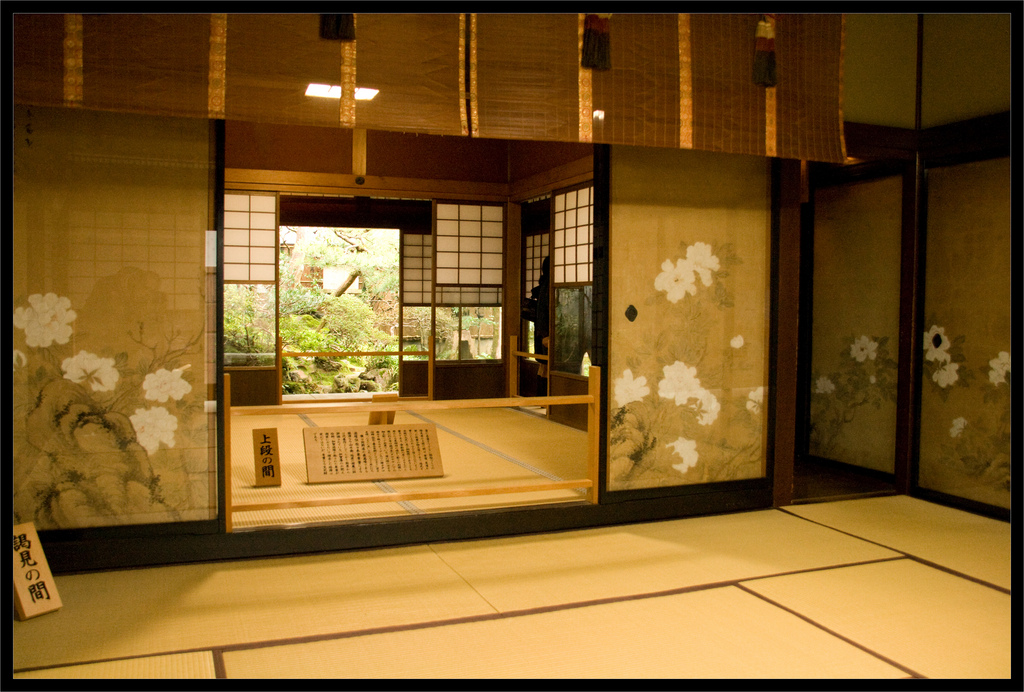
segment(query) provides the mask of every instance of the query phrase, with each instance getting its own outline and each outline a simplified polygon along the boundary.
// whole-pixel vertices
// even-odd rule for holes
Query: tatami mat
[[[1007,589],[1011,588],[1011,532],[1009,523],[977,515],[903,495],[898,495],[786,507],[786,511],[845,532],[850,533]]]
[[[344,553],[191,565],[56,577],[63,607],[56,612],[14,624],[14,668],[93,661],[114,658],[222,646],[375,627],[403,625],[494,612],[492,608],[427,546]]]
[[[226,652],[224,658],[228,677],[384,678],[890,678],[907,676],[903,671],[736,587],[726,587],[662,597],[612,603],[501,619],[268,648]]]
[[[895,557],[899,554],[775,510],[762,511],[549,534],[435,545],[437,554],[501,612],[671,590],[698,584],[716,583],[785,572]]]
[[[808,505],[796,509],[830,521],[834,528],[777,509],[566,532],[397,548],[57,576],[63,609],[13,625],[13,669],[26,677],[199,677],[208,676],[211,657],[227,677],[577,677],[770,678],[1009,677],[1011,598],[1003,589],[946,571],[976,572],[966,561],[995,564],[1011,552],[1009,533],[985,528],[971,550],[941,554],[942,544],[970,542],[975,516],[916,501],[888,505],[840,503],[834,516]],[[887,535],[876,524],[884,519],[897,527]],[[936,563],[923,563],[896,550]]]
[[[1011,675],[1011,597],[992,588],[907,559],[839,568],[823,572],[812,572],[744,582],[744,586],[786,607],[796,611],[825,627],[905,666],[920,675],[937,678],[1003,678]]]
[[[46,669],[15,674],[14,679],[214,679],[216,675],[212,652],[207,651],[133,658]]]

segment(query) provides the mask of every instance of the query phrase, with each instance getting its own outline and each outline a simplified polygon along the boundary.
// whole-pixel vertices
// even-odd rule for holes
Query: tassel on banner
[[[320,14],[320,38],[329,40],[350,41],[355,41],[355,23],[353,14]]]
[[[775,15],[763,15],[758,23],[756,31],[756,40],[753,71],[753,80],[755,84],[766,87],[775,87],[777,83],[775,45]]]
[[[584,21],[584,29],[581,62],[582,67],[597,70],[609,70],[611,66],[610,53],[609,22],[610,14],[586,14]]]

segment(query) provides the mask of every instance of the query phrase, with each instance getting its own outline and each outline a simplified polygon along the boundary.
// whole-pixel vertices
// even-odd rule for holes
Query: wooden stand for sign
[[[589,372],[589,386],[587,395],[564,395],[541,397],[514,397],[499,399],[474,399],[445,401],[421,400],[389,403],[315,404],[293,404],[232,408],[230,401],[230,384],[228,376],[224,376],[224,407],[225,453],[229,462],[225,464],[226,508],[225,528],[227,532],[232,532],[232,516],[234,512],[255,511],[387,502],[391,503],[407,501],[509,494],[567,489],[588,489],[590,503],[598,504],[600,378],[602,369],[593,365]],[[552,482],[494,486],[482,486],[449,490],[391,493],[295,501],[234,505],[231,500],[230,461],[230,420],[233,415],[269,415],[311,413],[368,413],[404,410],[422,411],[456,409],[562,405],[563,404],[588,404],[588,478]]]
[[[395,417],[395,410],[387,411],[374,411],[369,413],[368,425],[374,425],[393,424]],[[371,396],[374,403],[384,403],[388,401],[398,401],[399,396],[398,392],[386,392],[382,393],[376,393]]]
[[[62,604],[34,524],[30,522],[14,526],[13,535],[14,597],[18,620],[24,620],[57,610]]]

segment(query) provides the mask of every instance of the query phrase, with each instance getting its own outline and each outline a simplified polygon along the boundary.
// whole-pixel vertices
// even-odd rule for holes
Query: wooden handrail
[[[406,402],[400,399],[396,402],[382,403],[365,403],[361,402],[343,403],[334,402],[285,404],[273,406],[252,406],[236,407],[232,409],[236,415],[266,415],[322,413],[355,413],[387,411],[434,410],[518,407],[523,406],[544,406],[566,404],[591,404],[593,399],[591,394],[535,397],[516,397],[489,399],[438,400]]]
[[[312,500],[302,500],[268,503],[257,503],[232,506],[234,511],[263,511],[267,510],[316,507],[385,502],[396,502],[478,496],[567,489],[590,488],[593,482],[588,479],[573,480],[527,485],[487,486],[441,491],[427,491],[391,493],[331,498]]]

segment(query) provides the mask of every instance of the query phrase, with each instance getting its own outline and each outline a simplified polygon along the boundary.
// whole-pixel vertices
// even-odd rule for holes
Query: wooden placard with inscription
[[[404,424],[305,428],[303,431],[308,483],[382,480],[408,478],[440,477],[444,475],[437,438],[436,426],[432,424]]]
[[[33,523],[29,522],[13,526],[14,599],[19,620],[24,620],[57,610],[63,606]]]
[[[278,443],[277,427],[267,429],[256,429],[252,430],[255,465],[255,483],[256,487],[269,486],[281,486],[281,473],[280,450]]]

